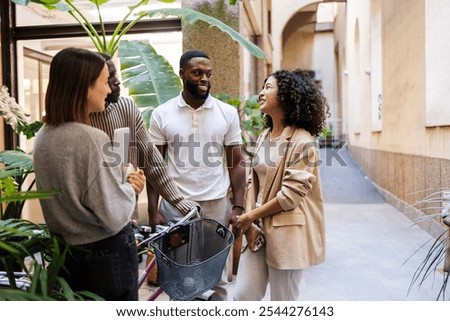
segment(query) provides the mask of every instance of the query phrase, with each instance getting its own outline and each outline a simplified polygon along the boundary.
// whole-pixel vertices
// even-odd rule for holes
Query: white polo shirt
[[[237,145],[242,143],[240,124],[237,109],[209,95],[204,104],[196,110],[187,105],[181,94],[156,108],[152,113],[149,132],[152,142],[157,145],[167,145],[169,174],[172,176],[185,198],[195,201],[203,201],[212,200],[224,197],[227,193],[230,183],[225,157],[225,146],[232,145]]]

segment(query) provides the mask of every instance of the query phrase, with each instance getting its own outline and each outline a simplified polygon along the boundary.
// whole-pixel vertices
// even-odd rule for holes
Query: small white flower
[[[15,98],[10,97],[7,87],[3,86],[0,91],[0,115],[4,117],[6,123],[9,124],[17,133],[19,124],[25,125],[30,124],[30,120],[28,116],[24,112],[21,106],[16,102]]]

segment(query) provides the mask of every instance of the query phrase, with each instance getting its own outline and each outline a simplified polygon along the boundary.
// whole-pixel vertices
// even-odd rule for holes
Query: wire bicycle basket
[[[154,248],[158,270],[158,284],[169,297],[174,300],[191,300],[212,288],[219,282],[230,248],[234,241],[234,236],[225,226],[212,219],[204,218],[199,218],[171,228],[152,240],[149,245]]]

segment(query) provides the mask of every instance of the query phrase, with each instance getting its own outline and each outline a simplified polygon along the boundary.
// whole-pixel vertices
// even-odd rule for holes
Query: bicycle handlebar
[[[189,212],[179,221],[175,223],[166,226],[160,225],[157,226],[162,228],[158,231],[157,232],[152,234],[146,239],[137,244],[138,247],[145,243],[147,243],[164,233],[168,232],[177,227],[183,224],[187,221],[191,219],[195,216],[200,217],[199,211],[198,211],[197,207],[193,207],[195,208],[192,208],[190,212]]]

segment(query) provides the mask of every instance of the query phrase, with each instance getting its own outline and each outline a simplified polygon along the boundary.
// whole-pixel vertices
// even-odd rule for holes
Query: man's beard
[[[108,95],[107,96],[105,100],[106,102],[111,103],[117,103],[119,99],[120,95],[120,92],[116,93],[112,93]]]
[[[210,90],[211,87],[209,85],[207,92],[204,94],[199,93],[197,89],[197,87],[194,83],[187,81],[185,84],[185,88],[194,98],[199,99],[205,99],[208,97]]]

